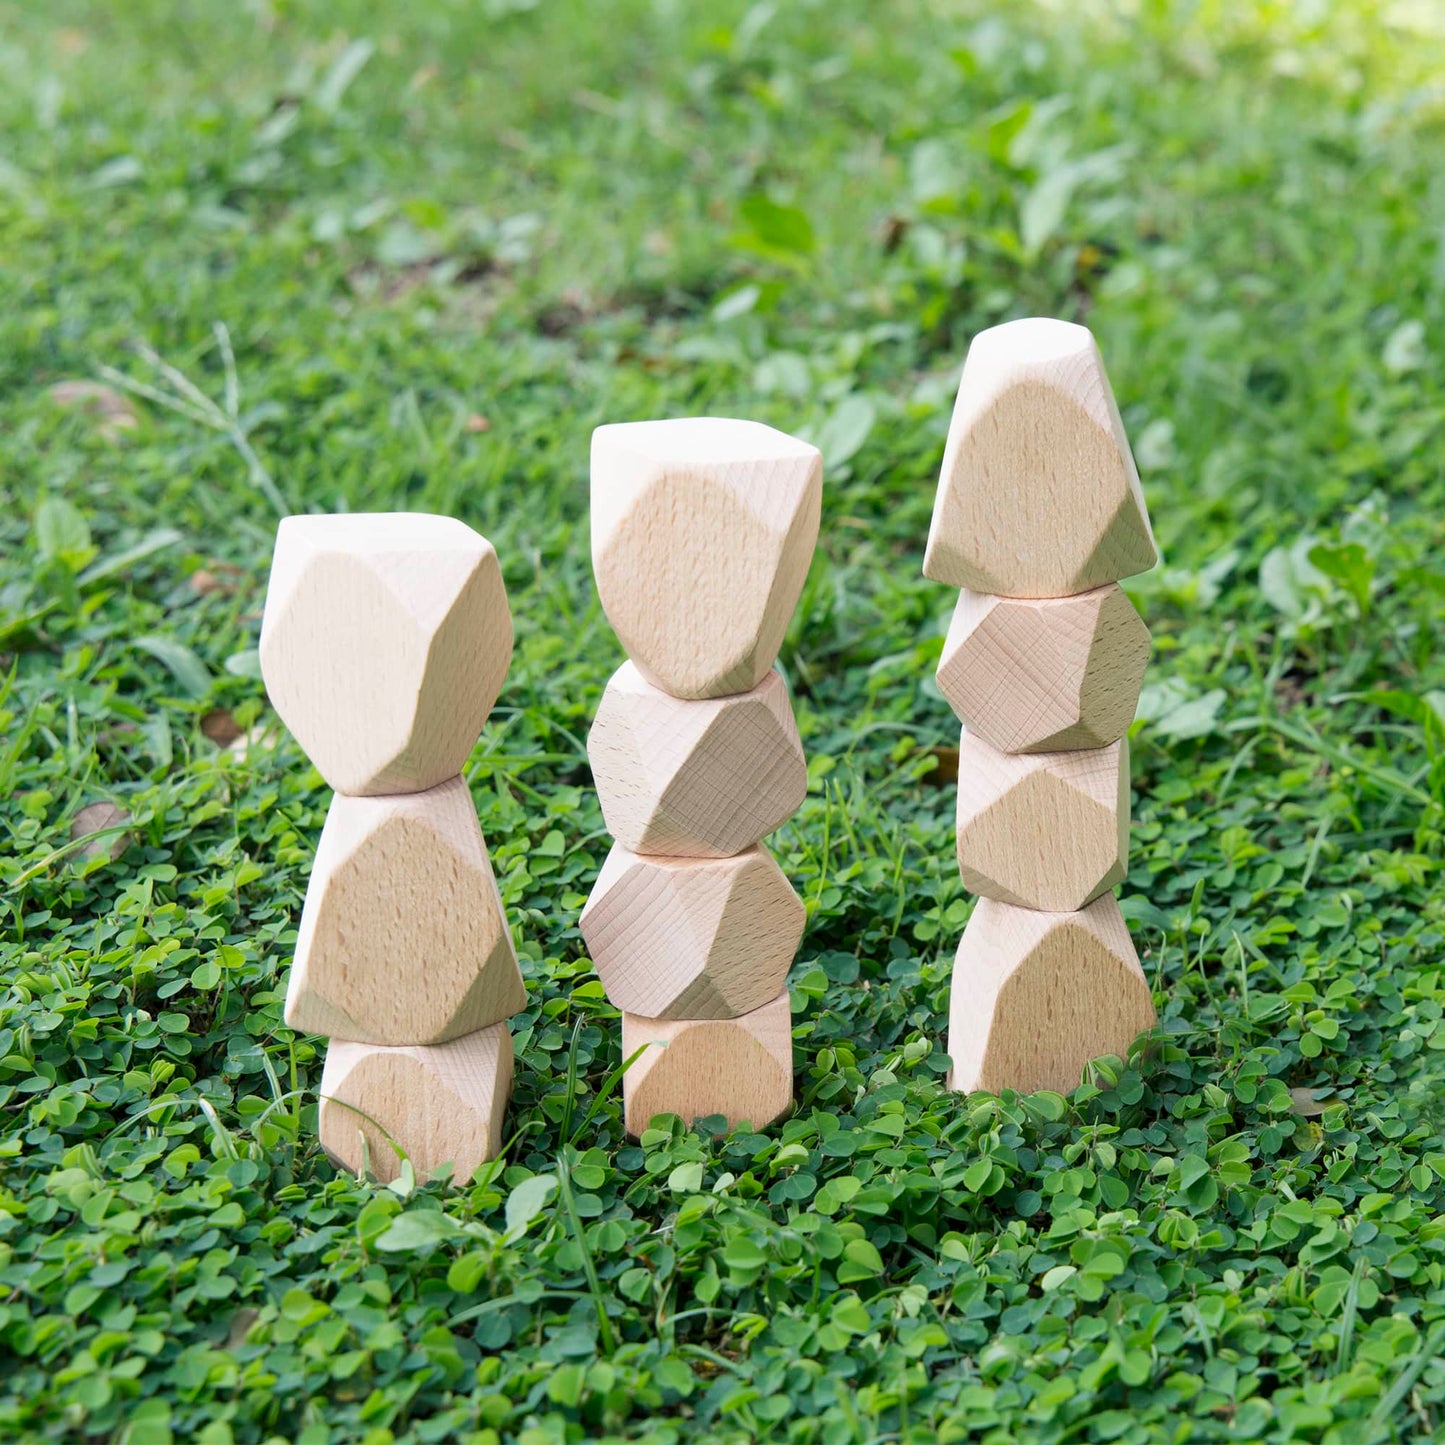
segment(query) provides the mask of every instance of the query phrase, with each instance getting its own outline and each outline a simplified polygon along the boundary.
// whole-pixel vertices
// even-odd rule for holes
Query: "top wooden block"
[[[740,419],[696,418],[600,426],[593,434],[591,457],[592,557],[603,609],[639,671],[655,686],[680,699],[710,698],[748,691],[761,682],[773,665],[803,585],[816,542],[821,508],[822,458],[817,449],[770,427]]]
[[[460,772],[494,703],[510,662],[514,633],[496,552],[487,540],[456,519],[423,514],[395,513],[288,517],[279,526],[260,640],[261,667],[269,696],[279,715],[331,787],[343,795],[368,796],[425,791]]]
[[[1097,346],[1087,327],[1037,317],[1013,322],[978,333],[968,351],[947,442],[923,570],[930,579],[979,592],[1026,598],[1068,597],[1146,570],[1157,562],[1157,552],[1131,451]]]

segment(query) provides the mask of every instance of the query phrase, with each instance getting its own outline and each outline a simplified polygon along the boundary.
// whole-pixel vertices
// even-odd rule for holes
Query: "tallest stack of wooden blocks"
[[[1156,1022],[1150,992],[1112,890],[1126,874],[1130,798],[1127,738],[1150,648],[1149,632],[1117,582],[1155,565],[1157,553],[1132,455],[1097,347],[1087,328],[1051,319],[1028,319],[982,331],[970,347],[952,419],[924,565],[925,576],[963,589],[941,656],[938,686],[964,724],[959,756],[957,856],[964,883],[980,897],[960,945],[953,973],[948,1050],[957,1089],[1072,1090],[1090,1058],[1125,1053],[1136,1035]]]
[[[615,840],[581,918],[581,929],[608,997],[621,1010],[626,1128],[639,1135],[654,1115],[715,1116],[763,1127],[792,1103],[792,1041],[787,975],[804,928],[805,908],[761,840],[794,813],[806,794],[807,770],[785,683],[773,666],[812,559],[821,515],[822,461],[817,449],[764,425],[716,417],[603,426],[592,442],[592,550],[599,600],[631,659],[609,681],[587,745],[605,821]]]

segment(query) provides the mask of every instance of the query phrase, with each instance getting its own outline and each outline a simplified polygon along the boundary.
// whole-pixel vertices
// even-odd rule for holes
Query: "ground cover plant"
[[[0,900],[0,1437],[12,1440],[368,1441],[1386,1441],[1428,1437],[1445,1423],[1445,1262],[1442,527],[1445,510],[1445,102],[1439,9],[1426,3],[1031,5],[489,0],[396,7],[284,0],[211,7],[0,0]],[[918,574],[948,409],[967,337],[983,325],[1034,312],[1087,320],[1100,338],[1137,452],[1166,563],[1131,585],[1157,649],[1135,734],[1135,852],[1122,897],[1160,1006],[1161,1029],[1134,1058],[1101,1062],[1076,1094],[960,1100],[942,1090],[948,960],[970,908],[952,863],[951,716],[930,682],[952,596]],[[708,411],[757,417],[819,441],[829,462],[822,546],[784,655],[812,765],[809,802],[773,841],[810,914],[791,984],[799,1071],[796,1116],[761,1135],[620,1131],[617,1021],[585,959],[575,919],[607,844],[582,750],[591,710],[620,654],[592,594],[585,535],[587,436],[599,421]],[[336,1174],[312,1141],[319,1049],[280,1020],[285,971],[327,791],[265,707],[254,652],[277,513],[343,507],[447,511],[497,542],[517,622],[515,665],[468,771],[530,983],[508,1155],[469,1186],[373,1187]]]

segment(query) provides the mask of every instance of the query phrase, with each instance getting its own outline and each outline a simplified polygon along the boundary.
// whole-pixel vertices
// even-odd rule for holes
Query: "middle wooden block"
[[[807,795],[807,767],[785,684],[776,669],[751,691],[710,700],[680,701],[650,684],[630,661],[610,679],[588,737],[588,753],[607,828],[616,840],[635,853],[676,857],[728,857],[755,844],[794,813]]]
[[[730,1019],[745,1014],[776,997],[784,984],[805,925],[805,906],[767,851],[759,846],[727,859],[703,860],[641,856],[618,844],[611,850],[580,919],[581,930],[609,1000],[622,1010],[654,1019]]]

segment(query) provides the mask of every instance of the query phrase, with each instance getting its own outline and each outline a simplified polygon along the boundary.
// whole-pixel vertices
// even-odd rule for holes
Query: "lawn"
[[[970,1441],[1392,1442],[1445,1429],[1445,662],[1445,90],[1445,26],[1431,1],[1142,0],[1137,4],[440,0],[430,3],[0,0],[0,901],[0,1439],[159,1442]],[[948,413],[967,339],[984,325],[1039,312],[1086,320],[1099,337],[1136,450],[1165,563],[1128,585],[1156,640],[1134,742],[1135,850],[1122,895],[1162,1020],[1134,1058],[1101,1061],[1072,1096],[952,1096],[942,1042],[951,955],[971,905],[953,863],[952,716],[931,680],[954,595],[919,574]],[[821,547],[783,655],[812,765],[808,803],[772,842],[809,909],[792,985],[799,1108],[763,1134],[621,1133],[618,1024],[584,953],[576,918],[607,846],[582,742],[619,649],[594,598],[586,536],[588,434],[598,422],[709,412],[755,417],[818,441],[828,462]],[[327,789],[267,709],[254,654],[274,528],[282,510],[422,509],[458,515],[497,544],[518,629],[511,678],[467,769],[529,982],[507,1155],[470,1185],[374,1187],[337,1174],[313,1142],[321,1044],[283,1025],[282,992]]]

